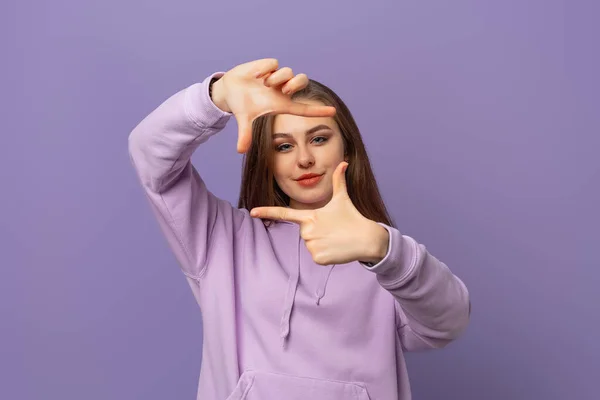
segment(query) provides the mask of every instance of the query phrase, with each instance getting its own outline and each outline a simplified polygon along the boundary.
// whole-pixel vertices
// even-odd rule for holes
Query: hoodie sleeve
[[[190,159],[197,147],[224,128],[232,114],[224,112],[214,105],[208,94],[209,84],[212,78],[222,76],[224,72],[217,72],[207,77],[203,82],[194,84],[176,93],[161,104],[141,121],[128,136],[128,148],[131,161],[160,226],[185,275],[197,280],[203,272],[216,235],[234,238],[247,214],[226,201],[218,198],[209,191]]]
[[[417,243],[413,238],[401,234],[397,229],[380,223],[389,233],[388,253],[380,262],[372,266],[360,263],[367,269],[375,273],[381,286],[390,292],[397,301],[396,306],[398,325],[398,332],[402,345],[406,351],[422,350],[443,347],[458,337],[467,327],[470,317],[471,305],[468,291],[464,283],[442,262],[429,253],[424,245]]]

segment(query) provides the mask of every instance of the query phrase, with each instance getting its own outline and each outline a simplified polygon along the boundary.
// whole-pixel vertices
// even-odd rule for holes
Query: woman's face
[[[290,198],[290,207],[298,209],[313,209],[325,206],[331,199],[333,192],[332,176],[337,166],[345,160],[343,139],[338,126],[334,119],[330,117],[304,117],[286,114],[278,114],[274,119],[272,142],[274,178],[279,186]],[[322,105],[322,103],[312,100],[295,100],[300,103]],[[312,177],[302,179],[307,175]]]

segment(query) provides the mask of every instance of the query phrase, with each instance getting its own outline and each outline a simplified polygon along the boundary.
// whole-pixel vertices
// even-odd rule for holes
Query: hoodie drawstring
[[[282,340],[282,346],[285,347],[290,333],[290,322],[296,294],[299,283],[300,275],[301,259],[300,246],[302,239],[299,234],[296,251],[296,268],[293,269],[288,279],[288,284],[284,302],[284,308],[280,326],[280,336]],[[327,284],[333,270],[336,265],[334,264],[329,267],[329,271],[324,275],[316,292],[316,305],[320,305],[320,301],[325,295]]]
[[[328,281],[332,271],[335,266],[335,264],[329,267],[329,270],[325,276],[324,274],[324,278],[319,286],[316,291],[316,297],[317,295],[316,304],[320,306],[320,301],[325,295],[325,293]]]
[[[300,247],[301,237],[299,234],[296,252],[296,267],[289,276],[287,292],[284,301],[284,310],[280,327],[280,334],[282,341],[282,346],[285,347],[290,331],[290,320],[299,281],[300,271]]]

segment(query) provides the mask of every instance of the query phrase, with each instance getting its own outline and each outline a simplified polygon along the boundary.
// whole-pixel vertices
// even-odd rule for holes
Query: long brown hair
[[[358,127],[350,111],[343,101],[329,88],[320,82],[310,79],[307,87],[293,94],[292,99],[314,100],[337,109],[334,118],[340,129],[348,162],[346,173],[347,190],[350,198],[357,210],[366,218],[395,227],[394,223],[387,210],[381,195]],[[258,118],[253,122],[252,133],[252,143],[243,160],[243,170],[238,207],[250,210],[255,207],[268,206],[275,206],[288,207],[290,199],[280,188],[274,179],[272,166],[273,152],[271,136],[273,127],[274,115],[266,115]]]

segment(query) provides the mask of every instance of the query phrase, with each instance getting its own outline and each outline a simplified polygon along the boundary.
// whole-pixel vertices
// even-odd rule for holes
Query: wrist
[[[389,242],[389,232],[382,226],[373,221],[369,221],[369,228],[364,230],[367,234],[367,238],[363,242],[365,245],[364,255],[360,259],[360,261],[366,263],[374,265],[379,263],[384,259],[388,252]]]
[[[225,90],[223,86],[223,80],[220,78],[212,78],[209,88],[209,94],[212,100],[216,107],[218,107],[221,111],[230,113],[231,111],[228,106],[225,100]]]

